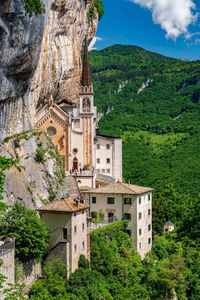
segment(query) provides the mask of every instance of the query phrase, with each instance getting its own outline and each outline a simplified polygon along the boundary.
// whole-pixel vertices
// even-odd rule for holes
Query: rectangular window
[[[143,249],[142,248],[142,243],[140,241],[139,246],[139,250]]]
[[[125,230],[126,233],[131,236],[131,230],[127,230],[129,229]]]
[[[107,169],[107,173],[110,173],[110,169]]]
[[[131,198],[124,198],[124,204],[127,205],[131,205]]]
[[[100,158],[97,158],[97,163],[100,164]]]
[[[142,229],[140,227],[139,232],[139,236],[143,235],[142,234]]]
[[[77,233],[77,226],[74,226],[74,233]]]
[[[107,204],[114,204],[115,202],[114,198],[112,197],[108,197],[107,200]]]
[[[96,197],[92,197],[92,203],[96,203]]]
[[[107,158],[106,160],[107,164],[110,164],[110,158]]]
[[[148,201],[152,200],[151,199],[151,195],[149,193],[148,195]]]
[[[82,230],[83,232],[85,228],[85,224],[83,223],[82,223]]]
[[[105,169],[102,169],[102,173],[105,173]]]
[[[152,215],[151,214],[151,210],[149,208],[148,210],[148,216]]]
[[[100,149],[100,144],[97,144],[97,149]]]
[[[110,144],[106,144],[106,149],[110,149]]]
[[[74,213],[74,217],[76,217],[76,213]]]
[[[85,242],[83,240],[82,244],[82,248],[84,251],[85,247]]]
[[[97,172],[100,173],[100,169],[97,169]]]
[[[142,213],[140,211],[138,216],[140,221],[141,218],[142,220]]]
[[[77,246],[78,245],[74,244],[74,252],[78,251],[77,250]]]
[[[141,197],[139,197],[139,201],[138,199],[139,204],[141,204]]]
[[[67,239],[67,228],[63,228],[63,239]]]
[[[151,238],[148,238],[148,244],[151,244]]]
[[[124,213],[124,219],[129,220],[131,220],[131,214],[128,213]]]
[[[148,231],[151,231],[151,224],[149,224],[148,227]]]

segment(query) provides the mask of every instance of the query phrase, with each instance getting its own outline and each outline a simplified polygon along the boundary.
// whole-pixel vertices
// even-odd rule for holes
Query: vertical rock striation
[[[0,114],[0,140],[7,136],[26,130],[32,129],[34,125],[34,121],[36,110],[49,100],[51,95],[55,101],[66,99],[73,102],[77,101],[78,97],[81,69],[81,49],[86,33],[91,40],[97,30],[98,17],[88,23],[87,17],[87,13],[89,6],[84,0],[43,0],[45,7],[45,13],[42,15],[29,17],[25,12],[22,0],[1,0],[0,5]]]

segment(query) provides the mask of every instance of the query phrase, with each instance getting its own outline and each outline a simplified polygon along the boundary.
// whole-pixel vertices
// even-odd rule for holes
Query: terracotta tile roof
[[[60,199],[52,202],[37,209],[40,212],[52,211],[53,212],[63,212],[70,213],[83,210],[89,208],[89,205],[83,203],[79,203],[78,207],[76,204],[76,201],[64,199]]]
[[[152,191],[154,190],[153,188],[137,186],[138,185],[134,185],[122,183],[113,183],[102,187],[100,187],[96,189],[91,189],[87,192],[89,193],[93,193],[112,194],[130,194],[137,195]]]

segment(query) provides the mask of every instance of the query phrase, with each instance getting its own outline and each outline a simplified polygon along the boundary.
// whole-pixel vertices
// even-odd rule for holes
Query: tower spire
[[[83,65],[82,76],[81,85],[84,86],[91,86],[91,76],[89,60],[88,49],[88,41],[87,36],[85,37],[84,52]]]

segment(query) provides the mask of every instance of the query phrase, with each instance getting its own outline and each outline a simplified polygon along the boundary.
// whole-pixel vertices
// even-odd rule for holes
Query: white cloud
[[[96,48],[92,47],[95,45],[96,41],[100,41],[103,39],[100,37],[94,36],[94,38],[92,39],[88,48],[89,51],[94,50],[96,50]]]
[[[188,26],[193,23],[197,20],[198,14],[194,12],[196,7],[193,0],[129,0],[144,7],[148,8],[152,13],[153,20],[155,24],[160,24],[162,28],[166,31],[166,37],[169,37],[175,39],[182,34],[187,35],[188,33]]]

